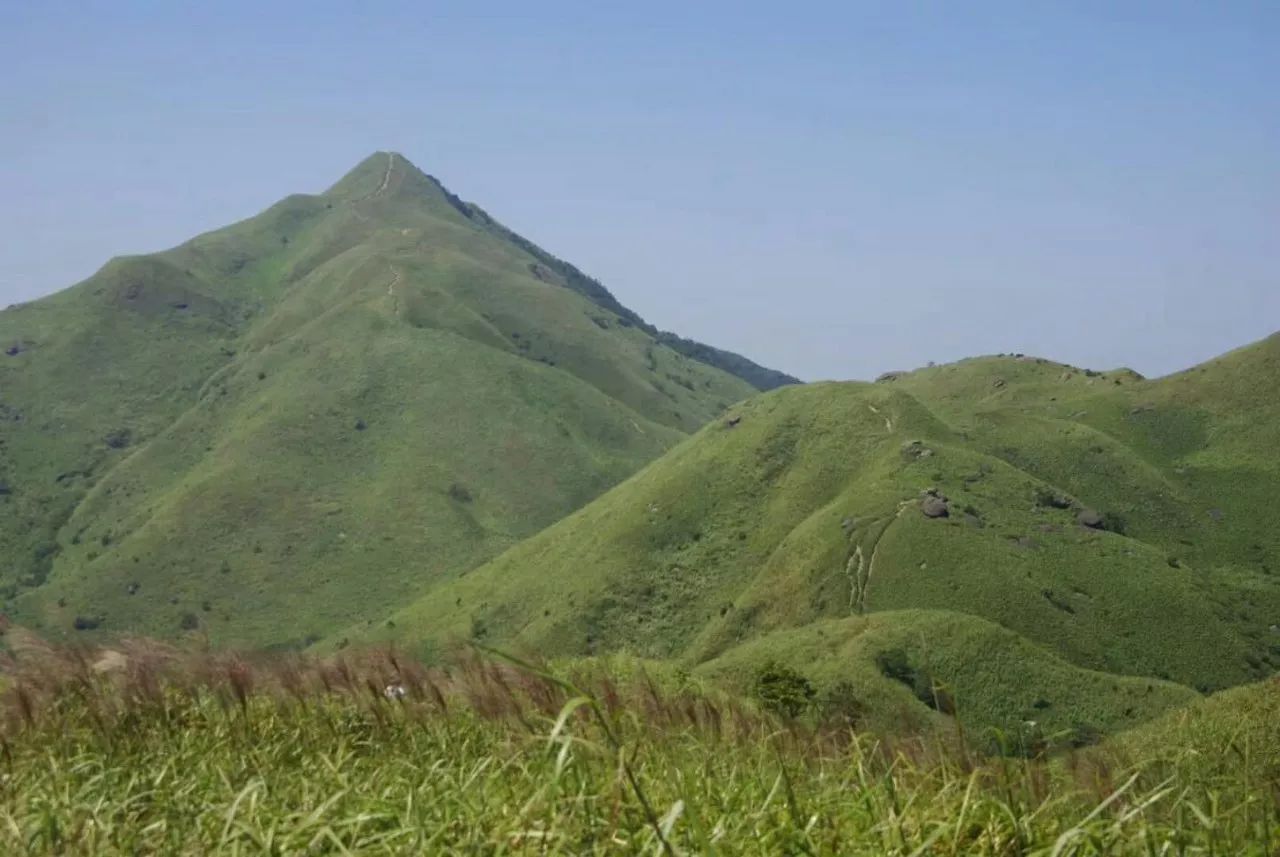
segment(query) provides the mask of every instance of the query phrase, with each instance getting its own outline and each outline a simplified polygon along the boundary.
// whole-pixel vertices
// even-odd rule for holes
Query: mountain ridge
[[[555,256],[506,227],[474,203],[464,201],[446,188],[443,183],[429,174],[422,174],[436,186],[450,204],[464,217],[492,230],[502,238],[512,241],[535,257],[540,262],[564,278],[563,286],[582,294],[600,306],[643,330],[674,350],[686,356],[736,375],[762,391],[801,382],[799,378],[764,367],[738,354],[721,350],[658,328],[633,311],[623,306],[604,285],[568,262]],[[397,157],[408,162],[396,152],[388,153],[388,176]]]

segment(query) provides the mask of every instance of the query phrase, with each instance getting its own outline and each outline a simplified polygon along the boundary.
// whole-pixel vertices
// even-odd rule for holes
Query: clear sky
[[[85,278],[112,255],[156,250],[254,213],[290,192],[322,190],[374,149],[395,149],[516,230],[602,280],[622,301],[655,323],[811,379],[858,377],[981,353],[1021,351],[1102,369],[1125,364],[1150,374],[1172,371],[1280,329],[1280,2],[743,3],[689,2],[282,3],[0,2],[0,303],[31,299]]]

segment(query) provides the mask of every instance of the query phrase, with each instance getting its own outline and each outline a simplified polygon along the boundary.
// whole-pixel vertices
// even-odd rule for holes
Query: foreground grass
[[[251,662],[229,656],[194,656],[135,645],[119,656],[41,649],[10,663],[0,785],[0,851],[11,854],[342,854],[346,853],[587,854],[597,853],[838,854],[1272,854],[1280,844],[1280,807],[1276,750],[1209,753],[1185,732],[1148,732],[1143,742],[1051,760],[975,759],[959,748],[858,736],[846,729],[781,724],[743,702],[630,671],[576,664],[556,676],[495,661],[468,660],[447,670],[428,670],[385,652],[326,663],[293,659]],[[1184,747],[1143,746],[1178,733]]]

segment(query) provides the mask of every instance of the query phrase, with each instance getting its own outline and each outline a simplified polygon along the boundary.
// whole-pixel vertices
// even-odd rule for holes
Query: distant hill
[[[346,625],[378,618],[484,561],[584,504],[756,390],[795,380],[730,354],[659,332],[584,274],[511,232],[394,153],[376,153],[323,194],[291,196],[252,218],[158,254],[114,259],[88,280],[48,298],[0,312],[0,586],[7,613],[48,633],[206,634],[218,644],[303,645]]]
[[[989,357],[887,376],[879,383],[828,383],[786,388],[744,402],[584,509],[372,627],[349,627],[335,642],[391,637],[439,646],[460,638],[566,656],[619,650],[680,661],[702,672],[748,680],[753,668],[780,659],[828,687],[847,681],[860,698],[882,701],[881,715],[900,718],[907,702],[924,718],[937,707],[929,688],[941,681],[985,724],[1048,723],[1086,735],[1137,723],[1194,691],[1207,692],[1263,678],[1280,669],[1280,457],[1280,337],[1273,337],[1177,375],[1149,381],[1128,370],[1097,372],[1021,355]]]

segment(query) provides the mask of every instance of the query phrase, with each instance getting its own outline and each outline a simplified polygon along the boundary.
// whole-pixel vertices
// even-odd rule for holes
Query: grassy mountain
[[[1280,441],[1280,336],[1174,376],[1148,381],[1131,371],[1094,372],[1025,356],[997,356],[887,376],[877,383],[829,383],[787,388],[750,399],[587,507],[378,625],[345,631],[350,640],[392,635],[435,642],[468,637],[566,655],[621,650],[741,676],[776,657],[827,685],[851,681],[863,698],[913,705],[918,718],[930,716],[932,684],[942,682],[985,723],[1035,720],[1087,731],[1113,729],[1149,716],[1193,691],[1207,692],[1261,678],[1280,668],[1280,537],[1273,521],[1280,466],[1272,452]]]
[[[692,344],[678,348],[582,273],[504,228],[395,154],[378,152],[323,194],[291,196],[255,217],[154,255],[114,259],[88,281],[0,314],[0,576],[7,612],[47,632],[129,631],[168,636],[200,629],[217,642],[261,645],[304,642],[350,623],[379,616],[504,550],[587,502],[762,385],[785,379],[742,359]]]

